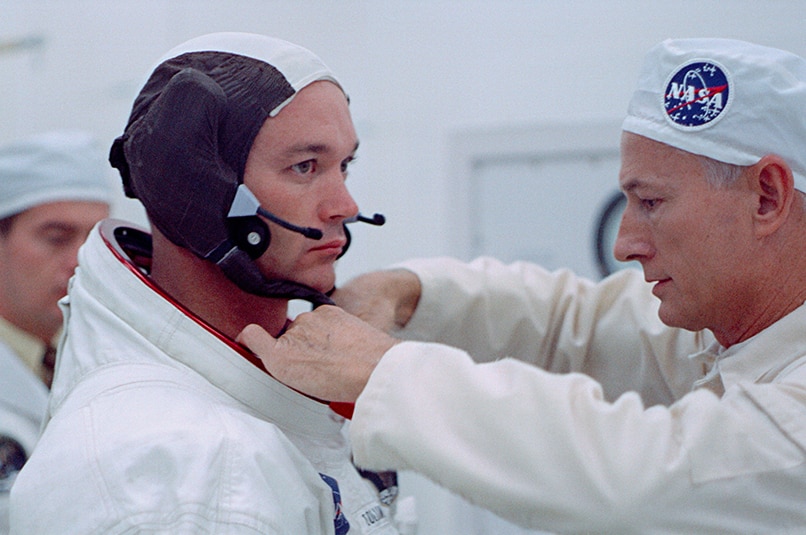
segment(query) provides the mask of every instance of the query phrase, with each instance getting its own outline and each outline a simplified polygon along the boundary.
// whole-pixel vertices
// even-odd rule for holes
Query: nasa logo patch
[[[334,502],[334,529],[336,535],[346,535],[350,529],[350,525],[345,515],[344,515],[341,497],[338,482],[333,478],[324,474],[319,473],[320,476],[331,489]]]
[[[731,101],[731,81],[727,70],[716,62],[705,60],[694,60],[677,68],[666,82],[663,102],[666,118],[676,128],[687,131],[704,129],[711,126],[724,116]]]

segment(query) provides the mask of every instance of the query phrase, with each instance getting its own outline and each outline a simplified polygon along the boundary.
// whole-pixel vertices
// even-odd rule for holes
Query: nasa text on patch
[[[699,130],[711,126],[724,115],[731,101],[731,81],[727,70],[716,62],[707,60],[693,60],[675,69],[667,81],[663,97],[663,103],[666,117],[673,126],[682,130]]]

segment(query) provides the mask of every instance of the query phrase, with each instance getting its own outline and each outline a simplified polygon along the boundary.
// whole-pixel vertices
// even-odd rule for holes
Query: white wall
[[[644,51],[663,38],[703,36],[741,38],[806,54],[806,4],[801,0],[442,0],[377,1],[251,0],[0,0],[0,44],[31,36],[43,38],[39,47],[14,49],[0,45],[0,142],[53,127],[84,127],[109,142],[123,130],[133,99],[156,58],[175,44],[204,32],[232,30],[264,33],[294,41],[317,52],[339,76],[352,96],[352,111],[362,143],[349,183],[364,212],[385,212],[389,221],[384,228],[353,227],[354,245],[339,267],[341,278],[412,256],[449,253],[463,256],[448,228],[467,207],[452,198],[452,142],[461,133],[513,127],[619,120],[624,112]],[[449,512],[432,511],[431,533],[450,533],[457,521]],[[120,201],[116,214],[141,221],[142,215],[133,203]],[[550,202],[535,191],[535,205]],[[466,520],[461,533],[473,533]]]
[[[82,126],[110,141],[123,130],[133,99],[156,58],[175,44],[204,32],[230,30],[258,32],[285,38],[313,49],[339,74],[352,96],[352,109],[362,145],[350,182],[364,212],[383,211],[390,221],[382,229],[354,227],[355,245],[339,267],[343,277],[414,255],[458,254],[447,227],[455,207],[448,182],[453,164],[448,148],[454,135],[461,131],[511,126],[619,119],[623,115],[644,51],[667,36],[712,36],[744,38],[806,54],[806,4],[801,0],[677,0],[673,2],[650,0],[483,0],[371,2],[367,1],[261,0],[0,0],[0,42],[31,35],[44,38],[39,48],[0,52],[0,141],[49,128]],[[128,206],[118,213],[135,219],[139,214]]]

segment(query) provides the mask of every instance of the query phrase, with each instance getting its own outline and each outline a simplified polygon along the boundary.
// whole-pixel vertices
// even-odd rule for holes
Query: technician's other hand
[[[337,307],[324,305],[313,311],[300,314],[284,334],[275,339],[260,326],[253,324],[245,327],[236,340],[250,349],[259,357],[270,374],[288,386],[314,397],[328,401],[354,402],[360,394],[380,359],[398,340],[362,321]]]
[[[418,277],[412,272],[402,269],[371,272],[358,276],[335,290],[332,297],[336,304],[345,310],[387,333],[392,333],[406,325],[417,307],[421,292],[421,287]]]

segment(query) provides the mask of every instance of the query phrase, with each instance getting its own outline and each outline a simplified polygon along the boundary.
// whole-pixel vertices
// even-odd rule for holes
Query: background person
[[[618,259],[640,261],[644,273],[624,270],[597,284],[564,271],[551,273],[526,262],[507,266],[487,258],[465,264],[449,259],[413,261],[402,270],[367,275],[336,294],[337,301],[387,330],[402,338],[440,343],[401,342],[332,306],[302,315],[278,341],[252,325],[239,338],[259,354],[272,374],[296,388],[324,399],[357,400],[351,431],[357,464],[374,469],[415,469],[448,488],[524,526],[571,533],[794,533],[806,530],[806,329],[806,121],[806,61],[786,52],[730,39],[667,40],[650,50],[623,126],[620,185],[628,200],[614,250]],[[491,362],[476,365],[468,355]]]
[[[91,135],[78,131],[60,131],[41,134],[0,146],[0,534],[8,531],[8,493],[16,475],[34,447],[46,408],[48,392],[52,379],[57,339],[62,323],[62,315],[56,302],[67,293],[68,281],[76,267],[78,249],[95,223],[108,215],[112,191],[102,150]]]
[[[134,532],[171,533],[397,534],[391,516],[396,489],[386,487],[383,495],[356,471],[344,433],[345,420],[324,403],[279,384],[233,339],[247,323],[257,322],[275,335],[288,328],[288,300],[299,297],[317,305],[331,300],[324,294],[335,285],[334,263],[349,245],[345,223],[358,217],[358,207],[344,184],[358,145],[345,91],[330,70],[310,51],[279,39],[240,33],[202,35],[170,51],[157,66],[136,99],[125,132],[113,144],[109,159],[120,172],[126,193],[143,202],[153,233],[108,219],[93,231],[79,254],[79,266],[65,306],[69,312],[50,404],[50,419],[32,457],[21,472],[12,490],[12,533],[92,533]]]

